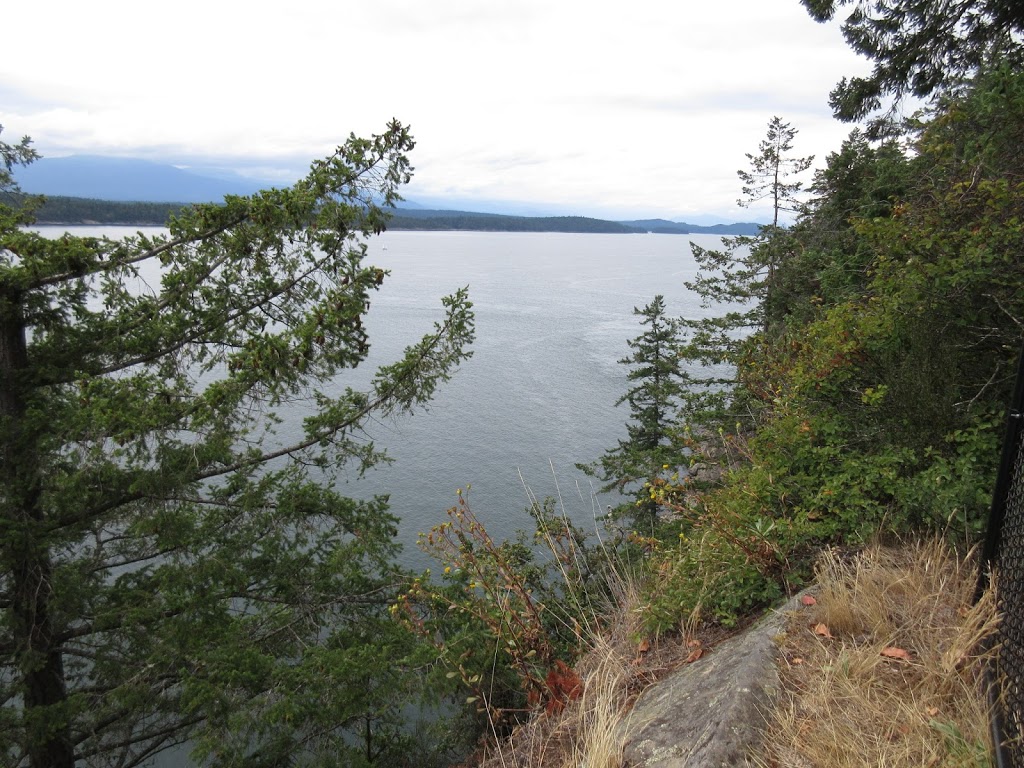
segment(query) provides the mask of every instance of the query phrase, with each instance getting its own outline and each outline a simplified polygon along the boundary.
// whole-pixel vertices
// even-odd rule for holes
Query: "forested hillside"
[[[452,230],[510,232],[544,232],[630,234],[649,232],[668,234],[706,233],[711,234],[756,234],[760,225],[749,223],[702,226],[673,222],[661,219],[619,222],[579,216],[555,216],[551,217],[517,216],[460,211],[404,208],[389,208],[388,229],[431,231]],[[171,216],[179,213],[191,204],[180,202],[129,202],[60,196],[44,196],[35,211],[35,222],[41,224],[56,224],[166,226]]]
[[[797,129],[775,117],[751,164],[739,173],[745,199],[773,199],[778,213],[793,212],[795,224],[764,228],[757,237],[728,240],[722,251],[695,250],[702,270],[691,286],[709,302],[730,301],[735,311],[710,320],[684,321],[683,356],[691,363],[689,389],[681,398],[675,445],[694,450],[695,461],[722,464],[722,481],[703,485],[697,477],[653,470],[642,490],[673,513],[678,539],[690,543],[664,561],[669,575],[652,588],[651,624],[668,629],[697,608],[707,617],[728,621],[804,582],[821,547],[859,544],[873,537],[941,530],[963,541],[978,541],[990,503],[1004,420],[1024,331],[1024,85],[1019,13],[984,3],[976,13],[965,4],[874,4],[845,21],[848,40],[877,63],[872,77],[841,82],[832,99],[840,116],[863,121],[824,162],[806,189],[798,177],[808,158],[797,157]],[[898,98],[912,94],[927,101],[926,108],[904,119]],[[805,1],[814,14],[829,18],[840,4]],[[909,36],[913,24],[925,31]]]
[[[388,228],[399,230],[456,230],[479,231],[530,232],[599,233],[624,234],[641,232],[639,229],[615,222],[578,216],[538,217],[515,216],[457,211],[402,209],[397,207],[392,212]]]
[[[92,224],[111,225],[166,226],[171,216],[178,213],[188,205],[184,203],[131,202],[124,202],[73,197],[47,196],[39,206],[36,212],[36,222],[42,224]]]
[[[736,625],[813,580],[814,563],[825,549],[848,553],[871,541],[940,534],[960,544],[980,541],[990,503],[1006,407],[1024,334],[1024,82],[1018,20],[990,7],[966,19],[968,4],[928,4],[922,20],[921,5],[879,4],[846,19],[847,35],[879,64],[875,76],[839,85],[834,103],[856,117],[847,139],[807,178],[813,159],[799,154],[799,129],[776,115],[737,179],[743,205],[769,199],[776,221],[754,235],[727,238],[719,251],[692,245],[700,270],[688,286],[712,306],[729,310],[707,319],[667,317],[661,296],[637,310],[638,332],[625,359],[630,387],[622,394],[628,437],[581,467],[630,500],[609,513],[615,535],[591,548],[579,532],[536,507],[539,540],[548,541],[566,583],[545,593],[528,550],[490,541],[464,500],[424,544],[445,565],[443,585],[420,583],[411,589],[397,611],[453,660],[472,697],[494,723],[506,722],[517,708],[545,703],[549,713],[571,699],[578,681],[558,663],[587,647],[577,628],[591,607],[614,601],[623,571],[639,585],[636,611],[651,635]],[[928,105],[908,118],[892,99],[912,94]],[[496,647],[497,664],[472,658],[473,647]],[[830,16],[834,5],[808,2],[815,14]],[[935,37],[908,35],[915,24]]]

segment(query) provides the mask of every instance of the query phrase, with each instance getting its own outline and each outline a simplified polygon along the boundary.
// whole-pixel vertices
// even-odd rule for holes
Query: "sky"
[[[28,134],[42,155],[94,154],[139,157],[199,169],[219,166],[283,185],[300,177],[314,158],[326,156],[350,134],[380,133],[392,117],[410,125],[417,144],[410,158],[417,171],[405,197],[501,201],[518,213],[546,211],[612,218],[661,217],[698,223],[698,219],[767,220],[764,208],[739,209],[738,169],[749,167],[744,153],[755,153],[773,114],[797,127],[794,155],[815,155],[818,168],[853,128],[832,119],[827,96],[840,77],[866,73],[870,64],[847,49],[836,22],[822,25],[812,21],[798,0],[445,0],[176,0],[172,2],[101,0],[33,0],[4,7],[4,54],[0,61],[0,124],[8,143]]]

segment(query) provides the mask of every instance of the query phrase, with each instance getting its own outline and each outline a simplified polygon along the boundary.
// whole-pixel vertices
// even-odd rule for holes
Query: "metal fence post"
[[[1000,646],[997,670],[986,670],[986,677],[993,713],[992,726],[997,766],[1024,768],[1024,759],[1020,744],[1024,722],[1024,446],[1021,439],[1024,434],[1024,348],[1018,360],[1018,369],[1013,398],[1009,408],[1000,465],[993,496],[985,540],[981,558],[975,600],[979,599],[994,572],[997,582],[999,607],[1002,617],[997,640]],[[995,682],[1003,687],[997,692]]]

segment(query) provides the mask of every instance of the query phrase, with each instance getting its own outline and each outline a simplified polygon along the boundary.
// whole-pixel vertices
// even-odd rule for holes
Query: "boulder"
[[[645,691],[639,698],[623,726],[627,729],[624,765],[633,768],[714,768],[746,765],[746,756],[759,743],[767,711],[781,686],[777,666],[779,637],[784,631],[789,614],[799,609],[799,594],[742,633],[719,643],[694,662],[681,667]]]

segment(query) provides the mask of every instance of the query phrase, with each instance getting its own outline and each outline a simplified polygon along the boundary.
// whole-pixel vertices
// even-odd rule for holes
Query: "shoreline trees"
[[[811,200],[788,229],[766,228],[762,241],[736,259],[727,251],[702,253],[706,273],[692,287],[715,300],[748,300],[753,307],[687,325],[693,334],[686,352],[697,363],[732,363],[735,376],[700,380],[706,388],[689,396],[687,418],[717,439],[718,458],[728,467],[720,483],[694,497],[691,486],[664,489],[663,504],[677,513],[684,537],[699,529],[703,549],[684,548],[663,566],[681,574],[661,589],[664,627],[680,620],[679,606],[726,604],[730,612],[763,606],[768,586],[792,591],[811,577],[814,557],[825,546],[857,546],[876,536],[904,536],[940,531],[964,541],[976,539],[985,525],[999,453],[999,439],[1024,330],[1024,158],[1021,131],[1024,120],[1024,73],[1019,44],[1019,20],[997,18],[998,3],[859,3],[851,19],[878,69],[899,79],[875,79],[876,96],[897,99],[911,93],[930,99],[926,109],[887,132],[857,129],[814,177]],[[704,556],[712,547],[729,565],[728,591],[694,595],[693,582],[703,583]],[[997,44],[975,59],[970,25],[962,17],[976,6],[974,18],[994,41],[1015,40],[1008,49]],[[858,84],[843,97],[857,96],[864,118],[879,106]],[[915,81],[916,55],[942,75],[933,82]],[[848,2],[804,3],[831,11]],[[933,15],[919,25],[922,8]]]

